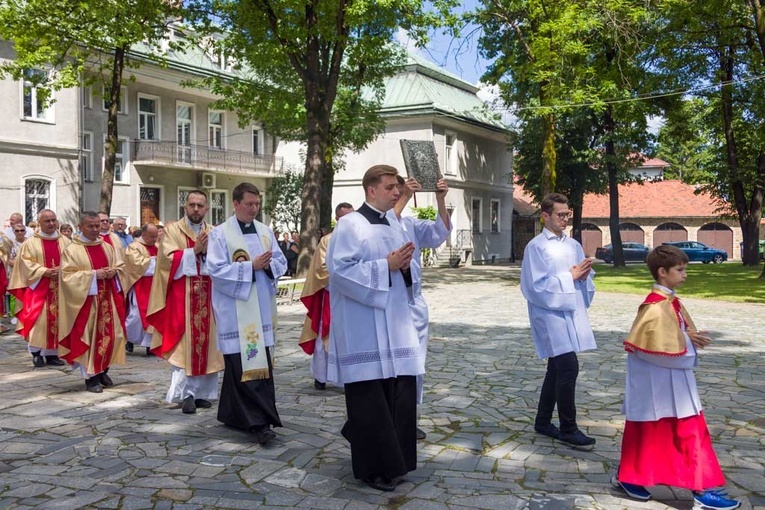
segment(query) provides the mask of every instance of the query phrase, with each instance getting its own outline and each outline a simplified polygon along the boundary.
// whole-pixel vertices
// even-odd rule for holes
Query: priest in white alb
[[[157,242],[158,238],[158,229],[153,223],[146,223],[141,228],[141,235],[126,248],[125,255],[124,285],[127,290],[128,313],[126,319],[127,351],[132,353],[134,344],[145,347],[148,355],[150,350],[154,328],[148,324],[147,314],[158,252]]]
[[[409,294],[412,281],[410,267],[414,245],[405,239],[401,228],[391,225],[386,214],[395,204],[399,197],[396,168],[378,164],[367,171],[362,180],[366,201],[357,211],[346,215],[338,221],[327,254],[327,265],[330,277],[331,322],[328,361],[328,381],[337,385],[344,384],[348,419],[341,433],[350,441],[353,475],[377,490],[394,491],[397,478],[416,468],[416,376],[424,373],[424,358],[409,307]]]
[[[272,362],[276,321],[276,282],[287,271],[287,261],[279,247],[272,230],[255,219],[260,211],[261,196],[257,187],[249,183],[240,183],[232,192],[235,215],[211,231],[208,243],[206,267],[212,280],[212,300],[217,326],[217,345],[224,358],[225,369],[218,410],[218,420],[227,425],[252,432],[259,443],[264,444],[277,437],[271,426],[282,426],[276,407]]]

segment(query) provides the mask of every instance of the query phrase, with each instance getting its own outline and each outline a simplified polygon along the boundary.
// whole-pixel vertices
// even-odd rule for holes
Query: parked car
[[[700,261],[704,263],[708,263],[712,262],[717,263],[721,263],[727,260],[728,256],[726,251],[710,247],[700,242],[688,241],[684,241],[682,242],[668,242],[663,244],[674,246],[685,252],[688,256],[690,261]]]
[[[625,261],[636,261],[645,262],[650,249],[646,245],[632,242],[621,243],[622,245]],[[613,262],[613,249],[612,244],[605,245],[607,246],[596,248],[595,257],[609,263]]]

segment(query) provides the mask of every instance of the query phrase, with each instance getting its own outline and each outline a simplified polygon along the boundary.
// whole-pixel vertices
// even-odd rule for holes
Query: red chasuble
[[[92,347],[82,339],[89,317],[92,306],[96,305],[96,329],[97,333],[93,347],[92,345],[95,373],[102,373],[109,365],[115,343],[115,327],[122,327],[124,334],[125,312],[125,305],[123,293],[118,290],[116,279],[99,279],[97,283],[97,296],[88,296],[79,312],[69,335],[61,340],[61,344],[67,347],[71,350],[64,358],[71,364],[80,356]],[[109,267],[108,259],[101,245],[86,246],[84,246],[87,253],[93,270]],[[117,316],[112,313],[111,305],[113,299]]]
[[[0,314],[5,314],[5,301],[4,297],[9,283],[8,278],[7,271],[4,263],[0,259]]]
[[[58,348],[58,279],[47,278],[43,277],[35,288],[26,287],[12,290],[12,294],[24,304],[18,315],[19,320],[23,327],[16,331],[22,336],[27,339],[44,308],[46,310],[48,329],[46,337],[46,349],[54,349]],[[61,254],[59,248],[59,239],[41,239],[44,257],[44,266],[48,268],[59,267],[61,263]]]
[[[307,317],[310,322],[310,329],[315,334],[310,341],[301,341],[300,346],[306,354],[313,355],[315,348],[315,339],[318,335],[323,339],[327,338],[329,333],[331,318],[329,293],[325,288],[321,288],[311,295],[302,296],[301,300],[307,309]]]
[[[174,278],[183,258],[183,250],[172,252],[173,257],[169,275],[165,308],[149,316],[147,321],[163,336],[160,348],[151,350],[164,358],[176,348],[189,327],[188,335],[191,340],[191,368],[186,370],[188,376],[207,375],[209,345],[211,340],[211,320],[213,312],[211,299],[212,283],[209,275]],[[187,281],[189,294],[189,306],[192,316],[187,321],[186,304]],[[187,248],[194,248],[195,242],[186,236]],[[201,268],[201,256],[197,255],[197,273]]]

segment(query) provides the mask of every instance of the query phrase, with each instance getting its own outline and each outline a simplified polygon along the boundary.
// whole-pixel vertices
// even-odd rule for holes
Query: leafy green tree
[[[235,111],[245,121],[252,119],[267,119],[269,129],[283,138],[306,141],[306,165],[303,179],[300,250],[298,272],[306,271],[315,248],[320,226],[329,227],[331,212],[328,206],[337,153],[343,148],[362,149],[384,126],[377,113],[384,93],[384,79],[394,73],[403,58],[403,49],[391,43],[400,26],[417,42],[424,43],[429,29],[454,20],[449,10],[456,0],[434,0],[431,11],[419,0],[387,0],[376,2],[348,2],[341,0],[200,0],[190,7],[200,15],[194,20],[200,32],[212,36],[211,41],[219,50],[233,59],[241,68],[241,77],[230,81],[213,80],[213,90],[225,96],[224,106]]]
[[[484,27],[480,42],[485,56],[495,60],[483,79],[500,86],[505,103],[519,105],[529,128],[539,130],[531,120],[534,116],[541,120],[541,135],[537,144],[541,156],[538,183],[541,196],[557,188],[556,175],[560,174],[560,139],[554,132],[560,128],[560,117],[578,109],[577,115],[588,115],[593,125],[587,131],[593,135],[592,149],[597,149],[596,157],[590,163],[607,173],[610,202],[609,224],[614,247],[614,265],[624,265],[619,225],[618,184],[628,178],[627,170],[633,163],[631,156],[647,147],[646,115],[652,105],[644,101],[632,101],[649,80],[647,49],[653,41],[652,13],[644,3],[637,0],[619,0],[567,2],[550,3],[545,0],[485,0],[474,19]],[[587,183],[586,178],[570,182],[576,187]]]
[[[410,207],[411,210],[418,219],[436,221],[438,214],[438,212],[436,208],[432,206],[426,206],[424,207]],[[429,248],[421,248],[421,255],[423,268],[432,265],[433,261],[433,250]]]
[[[705,107],[714,107],[715,116],[711,116],[709,126],[714,132],[709,138],[714,156],[710,163],[715,179],[706,189],[731,204],[730,212],[737,217],[742,230],[744,246],[743,265],[759,265],[757,245],[765,188],[765,100],[765,85],[758,77],[763,74],[765,62],[765,31],[759,1],[711,0],[704,2],[687,2],[680,0],[668,0],[662,4],[663,33],[657,44],[667,76],[677,86],[691,88],[712,83],[722,83],[717,87],[708,87],[696,93],[704,102]]]
[[[302,175],[294,170],[287,170],[284,175],[273,178],[269,184],[266,193],[267,198],[264,210],[273,220],[276,225],[285,231],[297,231],[300,225],[301,213],[301,202],[300,200],[303,182]]]
[[[141,62],[129,56],[130,49],[141,42],[153,46],[164,38],[168,24],[177,13],[177,3],[164,0],[126,0],[122,1],[64,0],[58,1],[36,0],[0,2],[0,38],[13,42],[16,58],[0,66],[0,76],[7,75],[19,80],[34,69],[52,69],[50,73],[35,73],[37,85],[47,92],[84,85],[93,85],[105,91],[105,101],[108,106],[105,160],[99,205],[99,209],[109,213],[111,207],[118,134],[117,116],[125,70],[138,67]]]
[[[693,98],[681,102],[678,107],[667,112],[664,125],[659,130],[656,156],[672,165],[663,173],[666,179],[677,179],[689,184],[707,184],[715,180],[716,151],[719,144],[714,143],[718,136],[714,129],[716,110],[713,103],[701,98]]]

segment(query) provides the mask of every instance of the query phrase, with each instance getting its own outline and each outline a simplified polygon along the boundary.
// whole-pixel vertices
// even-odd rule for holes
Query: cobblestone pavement
[[[177,406],[163,402],[170,374],[164,361],[135,351],[125,365],[109,371],[116,385],[100,394],[86,393],[82,379],[68,369],[34,368],[22,340],[10,334],[0,340],[0,508],[50,508],[191,509],[200,508],[401,509],[622,509],[691,508],[690,492],[661,487],[652,490],[657,500],[639,503],[625,498],[608,484],[618,458],[623,420],[620,414],[625,365],[621,343],[642,297],[599,293],[590,312],[600,349],[582,355],[578,392],[579,424],[599,442],[592,452],[577,451],[533,432],[532,421],[545,363],[536,359],[529,336],[526,306],[517,284],[518,267],[427,270],[425,293],[431,308],[431,337],[421,426],[429,436],[419,447],[419,469],[407,475],[393,493],[379,493],[352,478],[348,443],[338,434],[344,419],[344,399],[339,389],[313,390],[308,357],[295,345],[304,311],[299,304],[281,306],[276,372],[278,407],[284,424],[272,446],[260,447],[247,434],[218,424],[215,407],[184,416]],[[686,303],[698,325],[713,332],[716,343],[703,353],[698,379],[705,412],[731,495],[741,498],[744,508],[765,508],[765,415],[764,306],[688,299]]]

